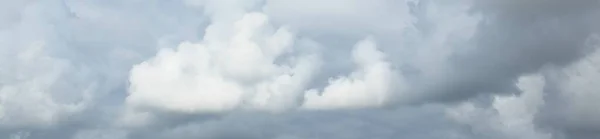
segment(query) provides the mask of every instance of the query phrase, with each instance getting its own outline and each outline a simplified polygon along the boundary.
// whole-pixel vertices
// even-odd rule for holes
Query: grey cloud
[[[593,48],[585,43],[587,38],[598,31],[598,25],[593,21],[598,19],[598,1],[583,0],[575,1],[475,1],[476,5],[472,8],[473,14],[480,14],[482,19],[478,26],[477,31],[472,38],[457,50],[449,57],[447,62],[451,63],[441,77],[436,77],[431,80],[426,80],[427,83],[416,90],[421,93],[432,93],[431,99],[444,100],[460,100],[479,93],[492,92],[511,92],[511,85],[518,76],[535,72],[545,65],[553,65],[564,66],[584,56]]]
[[[238,114],[225,117],[219,120],[209,121],[202,123],[190,123],[189,125],[178,127],[166,132],[167,137],[175,135],[186,135],[190,138],[200,137],[211,138],[281,138],[285,137],[306,138],[344,138],[348,139],[355,138],[395,138],[399,137],[408,138],[441,138],[451,136],[449,133],[456,133],[456,136],[469,136],[459,124],[455,124],[439,115],[443,115],[439,108],[407,108],[392,111],[378,110],[345,111],[333,112],[296,112],[278,115],[262,114]],[[421,119],[430,119],[425,121]]]
[[[597,48],[597,44],[594,40],[599,30],[598,22],[600,9],[598,9],[599,1],[595,0],[562,1],[558,0],[544,1],[495,1],[489,0],[487,1],[476,1],[472,11],[475,15],[479,14],[483,17],[476,34],[463,46],[467,48],[457,52],[447,61],[452,64],[443,77],[433,79],[431,84],[424,84],[422,93],[432,93],[428,100],[458,101],[484,93],[515,92],[513,87],[516,77],[537,72],[541,69],[548,69],[548,66],[559,69],[559,76],[555,73],[546,75],[548,84],[544,90],[546,103],[536,117],[536,124],[540,127],[555,132],[554,138],[593,138],[597,136],[597,122],[593,120],[591,110],[582,105],[578,105],[583,99],[574,100],[570,94],[577,94],[590,98],[594,96],[583,90],[565,90],[562,86],[569,84],[585,88],[585,82],[574,82],[569,80],[591,79],[596,78],[593,70],[586,73],[583,67],[577,71],[560,71],[563,68],[572,68],[574,63],[585,63]],[[586,105],[595,105],[590,102]],[[571,111],[575,109],[580,112]]]
[[[369,138],[388,139],[401,137],[408,138],[437,139],[441,138],[474,139],[484,137],[488,134],[500,134],[493,131],[484,131],[487,133],[476,133],[468,126],[446,118],[443,106],[423,106],[421,107],[409,107],[392,110],[381,110],[375,109],[351,111],[341,111],[293,112],[281,114],[276,114],[249,112],[239,112],[227,115],[215,117],[205,117],[200,115],[172,116],[164,119],[171,123],[133,129],[121,129],[117,128],[109,129],[97,128],[93,125],[83,126],[61,126],[55,130],[31,131],[24,130],[20,133],[28,133],[29,139],[85,137],[93,139],[105,139],[102,137],[118,137],[132,139],[153,139],[176,138],[187,139],[198,138],[225,139],[246,138],[251,139],[255,138],[266,139],[301,138],[311,139],[316,138],[356,139]]]

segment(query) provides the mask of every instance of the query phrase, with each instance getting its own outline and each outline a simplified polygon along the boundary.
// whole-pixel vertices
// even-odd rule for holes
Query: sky
[[[0,0],[0,138],[13,139],[595,139],[600,138],[600,101],[600,49],[600,0]]]

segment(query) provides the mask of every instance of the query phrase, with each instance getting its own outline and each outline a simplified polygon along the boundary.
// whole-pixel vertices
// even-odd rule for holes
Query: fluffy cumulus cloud
[[[344,139],[390,139],[394,138],[425,139],[593,139],[600,137],[600,114],[597,109],[600,90],[596,87],[600,78],[600,1],[596,0],[369,0],[119,0],[0,0],[0,138],[19,139],[205,139],[255,138],[260,139],[311,139],[321,138]]]
[[[496,96],[492,97],[492,101],[488,108],[483,107],[478,107],[476,102],[464,102],[455,107],[448,109],[447,114],[454,119],[464,124],[471,125],[476,132],[484,132],[490,130],[497,132],[493,135],[484,135],[488,138],[512,138],[535,139],[549,139],[553,137],[551,133],[546,132],[535,127],[536,125],[532,122],[540,108],[544,104],[543,97],[543,89],[546,84],[545,76],[539,75],[526,75],[519,78],[516,84],[522,92],[522,94],[518,96],[513,95],[509,96]]]
[[[389,62],[385,61],[385,55],[375,47],[377,46],[370,37],[356,44],[352,51],[352,59],[358,69],[347,76],[330,79],[329,85],[324,88],[322,93],[315,90],[310,90],[306,92],[303,107],[310,109],[328,109],[351,108],[358,108],[382,106],[389,102],[392,97],[394,97],[392,93],[400,93],[403,91],[395,88],[404,88],[404,84],[398,80],[400,80],[399,76],[391,66]]]
[[[225,34],[232,34],[223,38],[207,38],[202,42],[196,43],[184,42],[178,46],[177,50],[165,49],[159,51],[156,57],[133,67],[130,78],[130,94],[127,98],[127,104],[136,107],[148,106],[177,111],[198,112],[218,112],[247,107],[259,109],[280,110],[295,106],[298,98],[310,80],[312,75],[319,67],[319,59],[314,55],[292,55],[295,36],[284,28],[276,29],[270,28],[267,16],[261,13],[247,13],[237,21],[231,24],[232,31]],[[212,36],[212,32],[208,32],[205,36]]]

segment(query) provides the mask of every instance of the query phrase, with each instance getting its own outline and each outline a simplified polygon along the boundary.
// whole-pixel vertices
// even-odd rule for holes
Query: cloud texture
[[[600,1],[596,0],[370,0],[145,0],[44,0],[0,0],[0,138],[19,139],[199,139],[235,139],[239,138],[274,139],[390,139],[394,138],[427,139],[591,139],[600,137],[600,114],[596,109],[599,90],[596,86],[600,77]]]

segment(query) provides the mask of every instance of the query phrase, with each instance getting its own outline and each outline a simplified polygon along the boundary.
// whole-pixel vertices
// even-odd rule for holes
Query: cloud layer
[[[599,1],[595,0],[461,0],[452,2],[441,0],[319,0],[158,0],[88,1],[66,0],[0,0],[0,137],[14,139],[64,138],[69,139],[137,139],[199,138],[222,139],[240,138],[299,139],[326,138],[340,139],[391,138],[440,139],[444,138],[467,139],[590,139],[600,137],[600,122],[596,119],[600,114],[594,109],[600,96],[595,86],[600,75]]]

